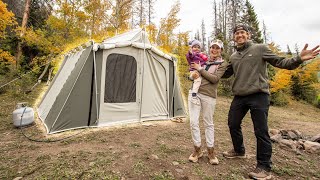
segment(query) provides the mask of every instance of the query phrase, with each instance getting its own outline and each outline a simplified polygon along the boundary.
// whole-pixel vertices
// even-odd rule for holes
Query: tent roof
[[[176,60],[169,55],[163,52],[154,46],[152,46],[148,38],[147,34],[143,29],[139,28],[140,29],[135,29],[125,33],[121,34],[115,36],[105,40],[100,44],[95,44],[99,47],[95,47],[92,49],[96,50],[101,49],[111,49],[119,47],[124,47],[131,46],[136,48],[150,50],[156,54],[169,60],[173,61]]]
[[[139,29],[135,29],[122,34],[117,35],[111,38],[107,39],[104,40],[103,43],[108,44],[112,44],[116,43],[129,41],[130,42],[138,42],[148,44],[150,44],[150,42],[145,32],[145,31],[140,28]]]

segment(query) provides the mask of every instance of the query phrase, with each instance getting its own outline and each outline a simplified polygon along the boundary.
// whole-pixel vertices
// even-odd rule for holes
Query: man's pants
[[[270,138],[268,131],[268,126],[267,122],[269,106],[269,95],[265,93],[256,93],[251,95],[243,96],[235,96],[231,104],[228,117],[228,124],[235,152],[240,153],[245,153],[245,150],[243,142],[243,137],[241,127],[242,120],[250,108],[251,117],[253,122],[254,128],[257,144],[257,167],[263,168],[267,171],[270,171],[272,162],[271,163],[272,146]]]
[[[200,101],[200,105],[198,105],[191,103],[191,91],[189,91],[188,103],[189,111],[190,123],[191,133],[194,145],[198,147],[202,146],[201,145],[201,138],[200,134],[199,119],[201,110],[202,108],[202,112],[205,130],[205,134],[207,147],[214,147],[214,128],[213,117],[216,101],[216,99],[212,97],[207,96],[200,93],[197,93],[197,97],[198,97]]]

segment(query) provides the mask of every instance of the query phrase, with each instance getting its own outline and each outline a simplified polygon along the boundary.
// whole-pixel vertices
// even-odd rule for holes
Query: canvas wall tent
[[[66,56],[59,70],[38,107],[38,115],[45,125],[48,133],[53,133],[71,129],[88,127],[93,126],[109,126],[119,124],[138,122],[149,120],[163,120],[179,116],[185,116],[185,111],[184,104],[181,95],[176,72],[176,62],[174,58],[162,52],[151,45],[144,30],[138,29],[114,37],[106,40],[99,44],[92,43],[87,47]]]

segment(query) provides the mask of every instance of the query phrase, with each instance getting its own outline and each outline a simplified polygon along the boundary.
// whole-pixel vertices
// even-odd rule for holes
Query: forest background
[[[178,0],[173,4],[167,16],[160,19],[160,22],[154,22],[154,7],[156,0],[57,0],[53,1],[45,0],[0,0],[0,94],[9,94],[13,96],[25,96],[31,91],[42,81],[50,82],[57,71],[65,53],[90,40],[97,42],[134,28],[145,28],[152,43],[162,50],[178,58],[178,69],[182,88],[185,94],[190,85],[186,77],[188,73],[187,63],[185,56],[188,50],[188,42],[192,39],[197,39],[201,41],[203,49],[206,53],[211,40],[216,39],[223,40],[225,49],[222,56],[227,60],[234,51],[232,37],[232,27],[239,23],[251,25],[252,41],[259,43],[266,43],[275,53],[288,58],[299,54],[299,48],[295,47],[293,52],[288,45],[287,52],[281,52],[277,42],[269,42],[270,36],[267,32],[267,25],[258,21],[253,5],[247,0],[223,0],[219,1],[213,0],[211,5],[213,17],[212,22],[213,30],[210,34],[206,34],[206,25],[203,20],[199,29],[196,34],[192,34],[188,31],[184,32],[176,32],[181,20],[178,16],[182,4]],[[282,70],[268,65],[271,91],[271,105],[284,106],[295,100],[303,101],[320,108],[320,57],[305,63],[294,71]],[[225,96],[231,96],[231,87],[232,79],[222,80],[219,87],[219,94]]]

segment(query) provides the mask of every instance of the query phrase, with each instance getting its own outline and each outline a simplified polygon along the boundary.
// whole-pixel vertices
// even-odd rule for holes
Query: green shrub
[[[289,97],[285,92],[279,91],[277,92],[271,93],[270,100],[270,104],[276,106],[284,106],[288,105],[289,101]]]
[[[218,95],[226,96],[228,97],[232,96],[232,90],[233,78],[228,78],[230,79],[220,79],[218,87]]]
[[[316,106],[319,108],[320,108],[320,93],[317,98]]]

